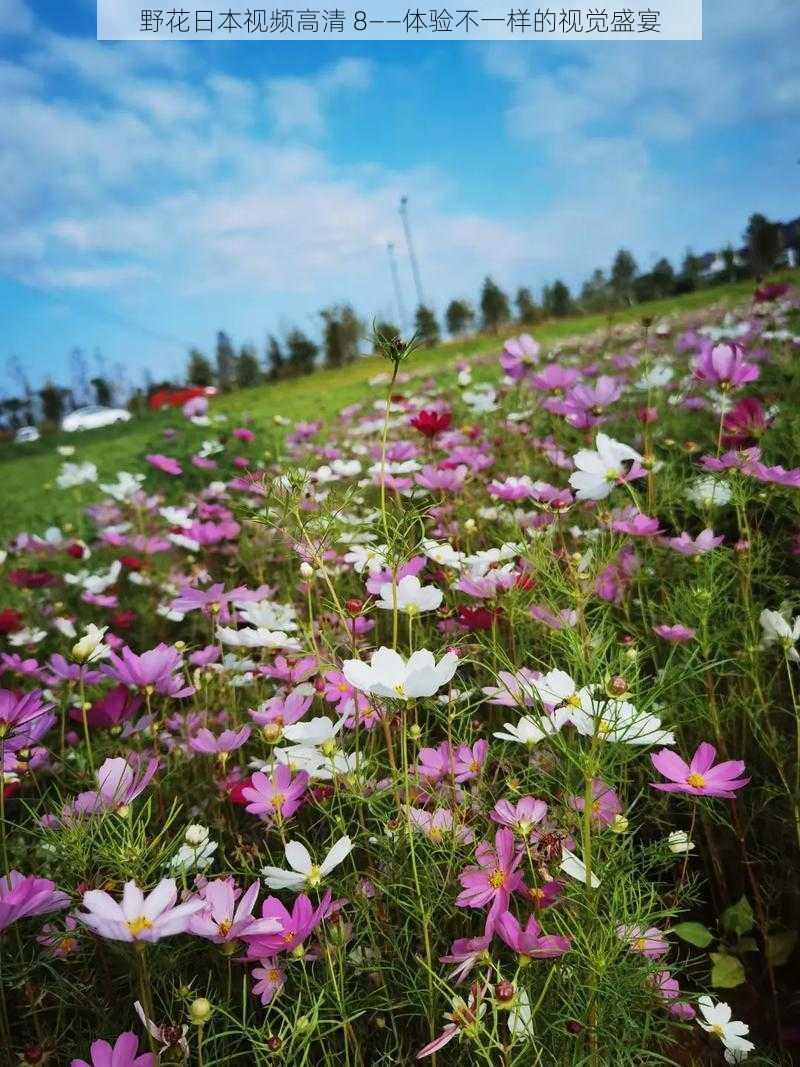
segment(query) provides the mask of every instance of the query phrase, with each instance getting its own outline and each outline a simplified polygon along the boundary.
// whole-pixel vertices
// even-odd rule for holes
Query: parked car
[[[23,426],[18,429],[14,436],[14,443],[21,444],[26,443],[30,443],[40,440],[40,435],[39,430],[34,426]]]
[[[126,409],[112,408],[90,405],[75,410],[62,420],[61,429],[66,432],[70,432],[103,427],[116,423],[129,421],[132,417]]]
[[[159,390],[150,396],[148,403],[152,410],[159,410],[165,406],[179,408],[191,400],[203,397],[211,397],[217,395],[217,390],[214,386],[198,387],[167,388]]]

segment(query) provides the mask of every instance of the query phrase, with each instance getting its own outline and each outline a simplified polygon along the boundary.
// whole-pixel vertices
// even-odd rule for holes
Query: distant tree
[[[277,380],[284,376],[286,360],[284,354],[278,341],[274,336],[270,335],[267,341],[265,357],[265,370],[268,379],[272,381]]]
[[[355,359],[358,354],[358,345],[364,333],[363,324],[349,304],[327,307],[320,312],[323,321],[323,342],[326,366],[339,367]]]
[[[736,281],[737,273],[736,252],[730,244],[722,250],[721,254],[724,264],[725,273],[728,281]]]
[[[488,275],[484,280],[480,300],[480,304],[483,328],[494,333],[511,318],[509,303],[507,296]]]
[[[456,298],[446,307],[445,320],[448,333],[452,336],[458,336],[467,331],[473,323],[475,316],[474,311],[468,302]]]
[[[564,317],[570,314],[574,309],[572,298],[569,289],[565,283],[559,279],[550,286],[545,286],[543,293],[543,305],[547,314],[554,317]]]
[[[414,327],[415,336],[419,344],[427,348],[436,346],[440,339],[440,329],[435,315],[431,308],[421,304],[416,311]]]
[[[200,387],[207,387],[212,385],[214,381],[214,373],[210,362],[206,356],[197,349],[190,350],[187,368],[187,380],[189,384]]]
[[[286,374],[297,375],[309,374],[314,371],[316,358],[320,347],[298,329],[293,329],[287,337],[285,344],[287,356],[285,363]]]
[[[653,277],[656,295],[660,297],[666,297],[673,293],[675,285],[675,272],[669,260],[665,257],[661,257],[654,265],[651,273]]]
[[[610,295],[608,282],[602,269],[595,269],[590,278],[585,281],[582,287],[580,299],[581,304],[585,310],[597,312],[609,307]]]
[[[769,272],[774,266],[782,251],[782,242],[780,229],[777,223],[770,222],[763,214],[756,213],[750,216],[744,237],[747,245],[747,252],[749,265],[753,274],[758,276]]]
[[[631,253],[622,247],[616,254],[611,270],[610,282],[612,290],[619,301],[627,303],[631,302],[633,295],[633,282],[637,272],[637,264]]]
[[[225,392],[233,388],[236,380],[236,371],[237,357],[233,346],[227,334],[220,330],[217,335],[216,352],[216,376],[218,385],[221,391]]]
[[[374,322],[372,331],[373,347],[373,352],[382,352],[385,344],[396,346],[401,339],[401,330],[391,322],[380,320]]]
[[[536,304],[534,300],[530,289],[526,287],[522,287],[517,290],[514,302],[517,310],[518,321],[523,325],[530,326],[535,324],[541,320],[542,316],[542,311]]]
[[[47,380],[39,393],[42,404],[42,413],[45,420],[57,426],[60,422],[64,413],[64,391],[50,379]]]
[[[113,401],[113,388],[106,378],[98,376],[91,379],[90,384],[94,390],[96,403],[101,406],[110,406]]]
[[[691,249],[686,250],[679,275],[676,281],[675,289],[676,293],[684,293],[694,291],[700,283],[702,263],[701,259],[693,253]]]
[[[240,351],[236,365],[236,383],[241,389],[257,385],[261,378],[261,370],[255,349],[252,345],[243,345]]]

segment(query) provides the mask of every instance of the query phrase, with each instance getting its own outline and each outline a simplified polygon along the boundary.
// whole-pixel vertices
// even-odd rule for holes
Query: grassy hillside
[[[75,434],[54,433],[31,445],[5,445],[0,448],[0,469],[5,507],[0,514],[0,535],[9,535],[21,530],[40,531],[52,523],[62,523],[75,508],[71,495],[50,486],[63,460],[56,450],[60,444],[76,446],[75,460],[95,462],[102,478],[110,478],[118,469],[140,470],[145,453],[160,450],[166,427],[186,425],[179,412],[170,411],[146,416],[121,425]],[[369,357],[340,369],[320,371],[308,377],[252,388],[221,397],[213,403],[213,412],[224,413],[234,420],[248,417],[252,424],[275,434],[271,417],[277,413],[291,420],[329,417],[345,405],[370,396],[369,380],[388,365],[378,357]],[[588,315],[545,323],[533,330],[538,340],[548,346],[562,339],[638,321],[643,315],[662,316],[674,313],[684,314],[716,302],[732,305],[748,298],[753,288],[752,282],[746,281],[653,302],[615,313],[611,320],[607,315]],[[500,349],[501,337],[479,336],[463,342],[451,342],[417,353],[408,369],[420,373],[441,373],[458,357],[472,357]],[[797,271],[777,276],[798,281]],[[204,433],[197,429],[198,444]]]

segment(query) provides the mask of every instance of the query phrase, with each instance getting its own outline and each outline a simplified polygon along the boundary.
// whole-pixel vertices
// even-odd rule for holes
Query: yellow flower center
[[[219,923],[218,928],[219,932],[222,936],[226,936],[229,932],[232,926],[232,921],[227,919]]]
[[[689,774],[686,780],[689,785],[696,788],[702,788],[706,785],[705,778],[701,774],[694,772]]]
[[[338,684],[337,689],[342,693],[347,693],[350,688],[348,683],[344,682]]]
[[[306,880],[309,887],[316,887],[322,882],[322,873],[320,869],[317,865],[313,865],[308,874]]]
[[[644,937],[639,937],[633,940],[632,946],[634,950],[639,952],[644,951],[646,945],[646,941]]]
[[[721,1039],[724,1037],[724,1027],[720,1024],[713,1024],[710,1028],[710,1032]]]
[[[127,922],[127,927],[134,938],[138,937],[144,931],[152,928],[153,924],[146,916],[141,916],[133,920]]]
[[[578,694],[574,693],[565,699],[564,703],[573,707],[580,708],[581,704]]]
[[[428,832],[429,839],[433,842],[438,843],[443,840],[443,832],[441,828],[437,827],[431,827]]]
[[[405,696],[405,687],[403,683],[396,683],[392,688],[395,693],[399,696]]]
[[[503,871],[499,869],[495,869],[489,876],[489,883],[495,890],[503,887],[505,883],[505,875]]]
[[[274,793],[271,799],[272,807],[276,810],[281,809],[285,801],[285,796],[280,793]]]
[[[610,733],[613,728],[613,723],[606,719],[600,718],[597,723],[596,732],[598,736],[605,736]]]
[[[271,969],[267,974],[267,978],[270,982],[274,983],[278,983],[280,979],[280,972],[276,969]]]

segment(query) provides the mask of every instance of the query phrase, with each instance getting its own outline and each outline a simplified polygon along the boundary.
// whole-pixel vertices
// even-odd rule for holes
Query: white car
[[[15,443],[20,444],[36,442],[40,439],[40,434],[38,430],[35,426],[22,426],[16,432],[14,438]]]
[[[75,410],[62,420],[61,429],[66,432],[72,432],[103,427],[120,422],[128,422],[131,418],[130,413],[124,409],[112,408],[90,405]]]

